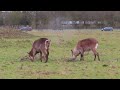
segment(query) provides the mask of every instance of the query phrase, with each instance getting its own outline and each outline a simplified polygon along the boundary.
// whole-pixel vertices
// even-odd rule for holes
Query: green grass
[[[0,40],[0,78],[3,79],[119,79],[120,77],[120,37],[119,39],[120,34],[119,30],[118,30],[111,32],[104,32],[96,30],[74,30],[54,31],[50,30],[48,31],[32,31],[25,33],[21,34],[20,38],[17,34],[17,38],[15,34],[13,34],[11,38],[2,37]],[[79,39],[80,40],[89,37],[95,38],[99,41],[98,52],[100,53],[100,57],[101,61],[93,61],[94,57],[92,52],[91,52],[87,55],[85,55],[85,59],[84,61],[80,61],[80,56],[77,58],[75,62],[68,62],[67,59],[72,57],[71,56],[71,52],[70,50],[75,46]],[[32,46],[32,44],[35,40],[40,38],[41,37],[46,37],[50,39],[51,39],[50,53],[48,62],[46,63],[40,62],[39,57],[39,55],[37,55],[35,60],[36,61],[32,62],[30,60],[20,61],[20,59],[27,55],[27,52],[29,52]],[[28,36],[26,38],[25,34],[26,35]]]

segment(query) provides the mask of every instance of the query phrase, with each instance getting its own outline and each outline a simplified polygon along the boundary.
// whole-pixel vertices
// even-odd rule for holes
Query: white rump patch
[[[50,40],[46,40],[46,42],[48,41]]]
[[[46,40],[45,43],[45,49],[48,49],[46,45],[46,42],[50,40]]]
[[[98,42],[95,47],[96,50],[98,46]]]

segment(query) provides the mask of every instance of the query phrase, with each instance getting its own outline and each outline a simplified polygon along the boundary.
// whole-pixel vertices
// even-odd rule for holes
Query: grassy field
[[[2,32],[0,32],[0,43],[0,78],[3,79],[120,79],[120,37],[119,39],[120,34],[119,30],[118,30],[111,32],[104,32],[97,30],[72,30],[54,31],[50,30],[46,31],[33,31],[35,30],[25,33],[21,32],[17,33],[11,33],[10,35]],[[72,57],[71,56],[71,52],[70,50],[75,46],[78,41],[79,40],[84,39],[89,37],[95,38],[99,41],[98,52],[99,52],[101,61],[93,61],[94,57],[92,52],[91,51],[88,55],[86,54],[84,58],[85,60],[83,61],[79,61],[80,57],[77,58],[76,61],[72,62],[68,62],[67,59]],[[29,52],[31,48],[33,41],[42,37],[46,37],[50,39],[51,39],[50,53],[48,62],[44,63],[40,62],[39,57],[39,55],[37,55],[35,60],[36,61],[32,62],[29,60],[20,61],[20,59],[27,55],[27,52]],[[12,32],[10,31],[11,32],[6,32],[8,33]]]

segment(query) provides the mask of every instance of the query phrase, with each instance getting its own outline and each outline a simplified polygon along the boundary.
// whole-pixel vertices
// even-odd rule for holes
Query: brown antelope
[[[74,49],[72,51],[71,49],[72,55],[72,60],[75,60],[78,55],[82,55],[81,56],[80,60],[84,60],[84,52],[88,51],[92,51],[93,52],[95,57],[94,58],[94,62],[96,60],[96,56],[97,56],[99,61],[100,61],[99,54],[96,50],[98,46],[98,41],[96,39],[92,38],[86,38],[88,39],[84,39],[80,41],[78,41],[78,42]]]
[[[30,60],[33,61],[34,61],[34,58],[37,53],[40,53],[40,59],[42,63],[42,61],[43,57],[46,63],[48,60],[49,52],[49,48],[51,40],[49,40],[46,38],[41,38],[35,41],[34,42],[32,46],[32,48],[30,52],[28,53],[29,55]]]

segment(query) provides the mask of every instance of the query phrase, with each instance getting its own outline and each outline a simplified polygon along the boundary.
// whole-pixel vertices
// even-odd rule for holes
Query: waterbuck
[[[99,54],[96,50],[98,46],[98,41],[96,39],[92,38],[86,38],[88,39],[84,39],[79,41],[78,42],[74,49],[72,51],[71,49],[72,55],[72,60],[75,60],[78,55],[82,56],[81,57],[80,60],[84,60],[84,52],[88,51],[92,51],[93,52],[95,57],[94,58],[94,62],[96,60],[96,56],[97,56],[99,61],[100,61]]]
[[[42,63],[42,59],[44,59],[46,63],[48,60],[49,52],[49,48],[51,40],[49,40],[46,38],[41,38],[39,39],[34,41],[34,43],[33,43],[31,51],[28,53],[29,55],[30,60],[33,61],[34,61],[34,58],[37,53],[40,53],[40,59]]]

